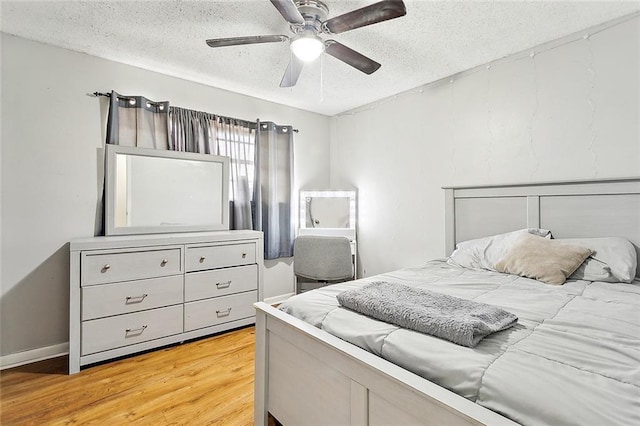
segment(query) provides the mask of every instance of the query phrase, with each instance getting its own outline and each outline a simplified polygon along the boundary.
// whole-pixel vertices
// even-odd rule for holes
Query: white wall
[[[331,183],[337,187],[353,185],[358,188],[359,201],[358,220],[359,264],[367,276],[420,263],[444,255],[444,196],[441,186],[498,183],[514,183],[630,176],[640,176],[640,89],[639,84],[640,18],[636,18],[591,35],[588,39],[578,36],[535,49],[533,58],[526,52],[453,78],[426,86],[333,118],[331,133]]]
[[[168,100],[173,105],[251,120],[258,118],[282,124],[290,124],[301,131],[295,136],[295,186],[326,186],[329,179],[329,117],[307,112],[78,53],[2,34],[1,117],[1,181],[2,185],[1,240],[0,354],[4,355],[67,343],[68,337],[69,258],[67,242],[72,238],[93,236],[96,228],[98,200],[101,195],[103,171],[104,121],[107,111],[107,99],[87,96],[90,92],[115,90],[124,94],[140,94],[154,100]],[[291,261],[282,262],[268,261],[265,276],[265,298],[294,291]]]

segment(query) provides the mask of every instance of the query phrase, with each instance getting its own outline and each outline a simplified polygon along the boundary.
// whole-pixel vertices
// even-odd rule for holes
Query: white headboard
[[[444,187],[445,193],[445,248],[447,257],[452,252],[458,242],[524,228],[538,227],[551,230],[554,238],[601,237],[610,236],[627,238],[634,244],[640,260],[640,177],[628,178],[527,184]]]

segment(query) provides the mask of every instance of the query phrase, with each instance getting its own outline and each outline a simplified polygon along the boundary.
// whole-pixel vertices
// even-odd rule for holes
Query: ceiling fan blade
[[[272,4],[276,7],[285,20],[291,24],[304,24],[305,22],[304,18],[298,10],[293,0],[270,0]]]
[[[325,33],[336,34],[384,21],[400,17],[406,15],[406,8],[402,0],[385,0],[330,19],[326,21],[322,24],[322,29]]]
[[[221,47],[241,45],[262,43],[283,42],[289,40],[289,37],[284,35],[267,35],[265,36],[254,36],[238,37],[226,38],[212,39],[206,40],[207,45],[211,47]]]
[[[304,65],[304,62],[292,54],[290,61],[283,77],[280,84],[280,87],[294,87],[300,75]]]
[[[382,65],[375,61],[344,45],[334,40],[327,40],[325,43],[325,52],[330,55],[363,72],[367,74],[371,74],[379,69]]]

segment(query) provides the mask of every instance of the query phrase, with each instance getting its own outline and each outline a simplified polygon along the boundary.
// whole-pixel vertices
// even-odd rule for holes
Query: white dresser
[[[79,372],[81,366],[254,323],[255,317],[253,303],[262,299],[263,239],[261,231],[217,231],[209,232],[99,237],[74,240],[70,242],[70,325],[69,374]]]

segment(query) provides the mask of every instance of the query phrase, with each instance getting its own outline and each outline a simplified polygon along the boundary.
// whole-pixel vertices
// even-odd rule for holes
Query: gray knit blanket
[[[336,296],[340,305],[357,312],[388,323],[448,340],[463,346],[474,347],[487,335],[513,326],[518,320],[516,315],[497,307],[401,284],[382,281],[371,283],[357,289],[344,291]]]

